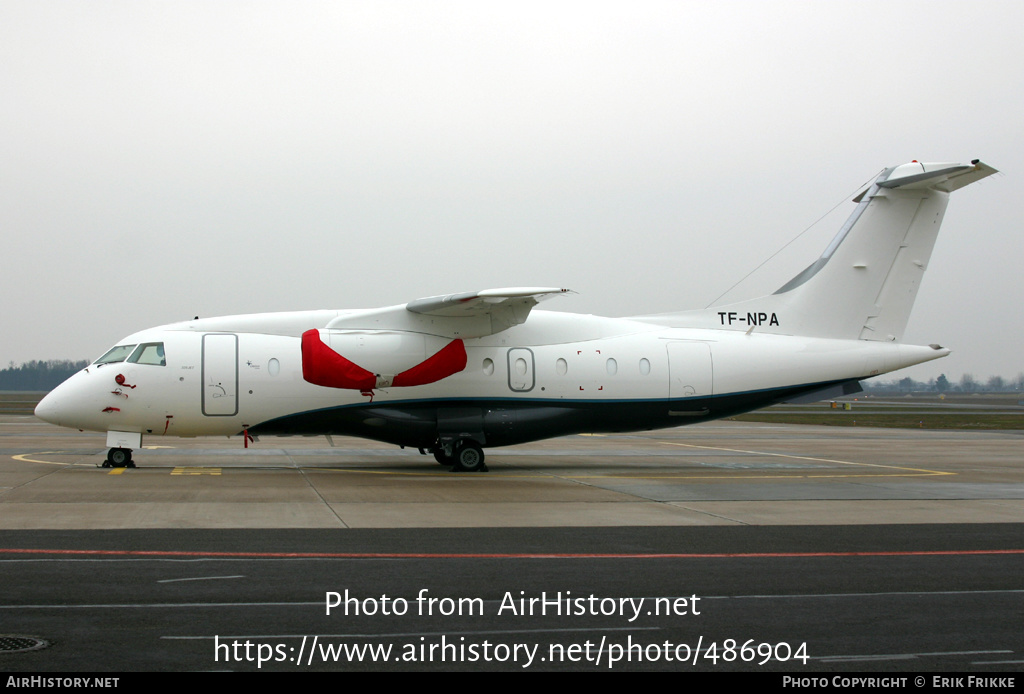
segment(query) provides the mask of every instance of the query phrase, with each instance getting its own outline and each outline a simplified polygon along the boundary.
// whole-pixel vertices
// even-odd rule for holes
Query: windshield
[[[93,363],[97,365],[112,363],[123,362],[137,345],[132,344],[130,345],[125,345],[115,346]]]
[[[165,366],[166,364],[164,353],[164,347],[163,343],[148,343],[139,345],[127,361],[131,363]]]

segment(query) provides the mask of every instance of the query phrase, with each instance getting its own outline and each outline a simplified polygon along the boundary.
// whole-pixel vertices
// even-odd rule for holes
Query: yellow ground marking
[[[128,468],[114,468],[107,474],[112,475],[119,475],[124,473],[124,471]]]
[[[848,474],[822,474],[770,475],[774,478],[783,477],[817,478],[826,477],[882,477],[905,476],[939,476],[956,475],[957,473],[905,467],[893,465],[864,463],[840,460],[762,451],[757,451],[672,442],[660,441],[661,444],[700,449],[712,450],[770,457],[776,457],[852,466],[886,469],[900,471],[893,473]]]
[[[57,451],[44,451],[33,454],[19,454],[10,456],[13,459],[22,462],[62,466],[98,467],[95,463],[66,463],[54,461],[41,460],[29,457],[29,455],[72,455],[79,456],[82,454]],[[159,448],[173,448],[169,446],[145,446],[146,449]],[[115,471],[108,474],[120,474],[117,470],[123,470],[123,468],[115,468]]]
[[[895,472],[851,473],[846,474],[828,473],[817,474],[807,473],[792,474],[782,473],[760,474],[660,474],[656,475],[606,474],[599,475],[549,474],[494,474],[476,475],[472,473],[428,472],[403,472],[359,469],[329,468],[311,468],[307,470],[377,475],[406,476],[438,476],[442,474],[459,475],[468,479],[521,478],[553,478],[580,480],[589,479],[696,479],[703,480],[724,479],[728,480],[797,478],[804,479],[930,476],[950,476],[958,473],[880,464],[874,464],[798,455],[710,446],[663,441],[658,441],[662,444],[701,449],[833,464],[884,469]]]
[[[493,473],[463,472],[454,472],[444,469],[440,469],[430,472],[389,471],[385,470],[374,470],[355,468],[301,467],[296,468],[306,472],[329,472],[359,474],[376,475],[401,476],[436,477],[444,475],[456,478],[474,479],[503,478],[541,478],[549,479],[554,476],[550,474],[515,474]]]
[[[755,479],[804,479],[933,476],[950,476],[958,473],[881,464],[863,463],[833,459],[753,450],[739,449],[664,441],[658,441],[663,444],[690,448],[769,457],[773,457],[849,466],[890,470],[894,472],[836,473],[788,473],[774,472],[770,474],[651,474],[647,475],[627,474],[557,474],[553,473],[531,474],[499,473],[477,474],[442,470],[418,472],[375,470],[356,468],[306,468],[298,466],[301,470],[370,475],[433,477],[444,476],[458,476],[464,479],[490,479],[499,478],[532,479],[539,478],[584,479],[689,479],[708,480],[721,479],[732,480]],[[60,451],[49,451],[35,454],[18,454],[10,457],[19,461],[53,465],[95,467],[94,463],[64,463],[30,458],[29,455],[71,455]],[[174,467],[171,475],[222,475],[221,468]],[[116,468],[108,474],[121,474],[125,468]]]
[[[643,479],[716,480],[714,479],[731,480],[785,479],[838,478],[867,478],[923,476],[954,475],[958,473],[933,472],[927,472],[919,474],[893,473],[889,474],[824,474],[820,475],[804,474],[773,474],[751,475],[597,475],[558,475],[559,478],[578,480],[597,479],[613,479],[622,480]]]
[[[65,466],[74,466],[95,467],[95,464],[87,463],[65,463],[53,461],[39,460],[27,457],[30,455],[79,455],[58,451],[51,452],[42,452],[34,454],[24,454],[12,455],[11,458],[18,461],[42,464]]]

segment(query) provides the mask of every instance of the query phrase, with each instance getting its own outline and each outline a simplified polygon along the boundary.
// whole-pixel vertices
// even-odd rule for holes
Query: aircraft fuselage
[[[147,436],[191,436],[252,434],[353,435],[411,447],[432,447],[441,436],[466,436],[486,447],[509,445],[563,434],[657,429],[732,415],[820,389],[944,356],[949,350],[856,340],[838,340],[723,330],[666,328],[641,321],[538,311],[526,323],[493,335],[466,341],[466,369],[438,382],[411,388],[381,388],[369,392],[323,387],[303,381],[300,337],[276,333],[324,324],[328,311],[203,319],[142,331],[120,341],[118,345],[160,344],[165,364],[118,362],[91,365],[55,390],[39,408],[43,419],[84,430],[138,432]],[[369,353],[409,337],[390,330],[386,335],[362,333]],[[350,340],[352,331],[335,331]],[[250,332],[260,324],[267,332]]]

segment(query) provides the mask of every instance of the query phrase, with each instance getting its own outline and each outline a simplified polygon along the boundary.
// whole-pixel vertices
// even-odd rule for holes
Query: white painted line
[[[200,577],[182,578],[158,580],[157,583],[166,583],[177,582],[192,581],[215,580],[219,580],[244,578],[244,575],[232,575],[230,576],[218,576]]]
[[[615,631],[646,631],[661,630],[661,627],[622,627],[604,628],[597,627],[584,629],[572,628],[504,630],[462,631],[414,632],[376,633],[321,634],[313,635],[319,638],[380,638],[419,637],[450,635],[487,635],[547,633],[572,633],[598,631],[602,632]],[[298,639],[308,637],[310,634],[278,634],[246,635],[219,634],[206,636],[161,636],[160,639],[177,640],[250,639],[284,639],[291,638]]]
[[[323,601],[304,602],[240,602],[190,603],[78,604],[56,604],[0,605],[0,610],[39,609],[96,609],[119,608],[190,608],[217,607],[238,607],[243,608],[285,606],[314,606],[323,607]],[[804,598],[816,599],[849,598],[862,599],[866,597],[945,596],[1010,594],[1023,593],[1024,589],[1002,589],[1004,590],[891,592],[788,595],[716,596],[700,596],[700,600],[729,599],[753,599],[762,600]],[[498,602],[498,600],[485,600],[485,604]],[[645,599],[656,599],[645,595]]]
[[[984,651],[968,651],[936,652],[893,654],[863,655],[845,655],[817,656],[811,659],[823,662],[848,662],[890,660],[904,660],[928,657],[938,657],[1014,653],[1010,650],[986,650]]]

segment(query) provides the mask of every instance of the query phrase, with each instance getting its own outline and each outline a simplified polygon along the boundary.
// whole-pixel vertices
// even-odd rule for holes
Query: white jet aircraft
[[[43,420],[62,426],[108,433],[106,466],[133,466],[131,455],[146,436],[242,435],[247,443],[256,435],[350,435],[416,448],[455,470],[485,470],[483,449],[576,433],[650,430],[729,416],[795,398],[822,398],[859,391],[859,380],[948,355],[946,347],[903,345],[901,339],[946,208],[949,193],[997,171],[976,160],[969,164],[913,162],[884,170],[855,200],[857,207],[821,256],[774,293],[757,299],[699,310],[621,319],[531,310],[538,302],[568,291],[556,288],[509,288],[418,299],[404,305],[368,310],[325,310],[198,319],[135,332],[46,396],[34,411]]]

